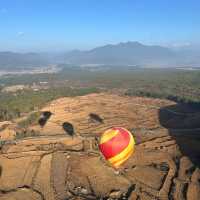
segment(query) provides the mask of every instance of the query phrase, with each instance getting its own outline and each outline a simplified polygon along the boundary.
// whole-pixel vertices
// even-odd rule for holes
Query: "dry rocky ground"
[[[42,126],[38,124],[31,125],[28,129],[33,130],[40,134],[36,137],[29,137],[17,140],[12,140],[14,133],[7,132],[16,130],[15,124],[8,122],[0,123],[0,131],[1,139],[12,139],[0,147],[0,200],[65,200],[69,199],[74,200],[106,199],[151,200],[157,199],[194,200],[200,200],[200,171],[199,166],[200,156],[200,140],[198,123],[200,118],[199,112],[182,112],[174,102],[163,100],[138,97],[129,97],[107,94],[92,94],[86,96],[71,98],[62,98],[54,101],[42,109],[42,111],[50,111],[52,114]],[[135,151],[131,158],[117,171],[107,164],[100,154],[97,146],[98,138],[103,131],[112,126],[122,126],[132,131],[136,141]],[[64,123],[70,125],[65,128]],[[1,131],[1,125],[5,127]]]

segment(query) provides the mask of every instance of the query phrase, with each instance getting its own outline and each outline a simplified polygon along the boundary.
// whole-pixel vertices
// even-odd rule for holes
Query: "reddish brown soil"
[[[190,120],[194,118],[199,119],[197,113],[188,115],[184,115],[184,123],[182,114],[174,113],[168,110],[177,104],[170,101],[136,97],[127,97],[105,94],[94,94],[81,97],[58,99],[42,110],[47,111],[51,111],[53,114],[42,129],[38,124],[29,128],[39,132],[41,136],[35,137],[31,137],[11,142],[2,146],[0,150],[0,200],[64,200],[68,199],[79,200],[106,199],[151,200],[155,199],[200,200],[200,172],[198,162],[198,155],[200,155],[200,140],[198,126],[183,126]],[[99,153],[97,145],[98,136],[110,126],[122,126],[132,131],[137,143],[134,154],[121,167],[118,171],[109,166]],[[63,128],[63,122],[69,122],[74,128],[75,135],[72,138]],[[163,116],[163,107],[166,111],[166,116]],[[95,118],[91,113],[99,116]]]

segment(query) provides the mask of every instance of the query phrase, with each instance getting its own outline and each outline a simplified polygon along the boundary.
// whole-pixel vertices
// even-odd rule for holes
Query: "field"
[[[0,119],[1,121],[13,119],[31,111],[36,110],[45,105],[49,102],[59,97],[72,96],[78,96],[101,91],[116,92],[124,95],[133,96],[144,96],[148,97],[169,99],[178,102],[199,105],[200,99],[200,70],[168,69],[148,69],[135,67],[119,66],[113,67],[115,66],[90,67],[70,66],[64,65],[61,72],[53,74],[32,74],[13,76],[3,76],[0,80],[1,90],[7,86],[20,85],[30,86],[38,84],[41,86],[36,91],[32,89],[26,89],[14,92],[1,92],[0,99],[1,104],[0,107]],[[46,83],[45,90],[39,83]]]
[[[36,195],[42,199],[57,199],[58,195],[62,199],[75,199],[77,195],[83,199],[191,199],[199,200],[200,195],[199,184],[200,170],[199,128],[200,112],[200,88],[199,71],[188,71],[177,69],[159,69],[119,68],[84,68],[78,67],[70,68],[66,66],[62,73],[54,74],[27,75],[11,77],[5,77],[1,78],[2,89],[0,97],[0,184],[0,195],[8,199],[17,196],[33,195],[32,199],[37,199]],[[104,159],[99,151],[98,144],[99,138],[104,131],[111,127],[125,127],[133,134],[136,144],[134,148],[134,152],[127,161],[120,167],[117,175]],[[35,194],[34,191],[41,191]]]

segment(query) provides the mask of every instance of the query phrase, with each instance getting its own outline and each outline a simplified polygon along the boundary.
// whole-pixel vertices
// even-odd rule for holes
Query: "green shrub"
[[[17,132],[15,138],[16,139],[22,139],[28,137],[34,137],[39,136],[39,133],[34,131],[35,130],[24,130],[26,131]]]
[[[30,126],[31,125],[33,125],[37,123],[41,115],[41,112],[37,111],[39,112],[34,112],[30,114],[27,118],[19,122],[18,121],[18,126],[21,128],[26,128]]]

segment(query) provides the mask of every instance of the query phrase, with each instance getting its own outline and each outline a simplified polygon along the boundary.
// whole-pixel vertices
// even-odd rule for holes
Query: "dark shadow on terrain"
[[[41,113],[43,114],[41,115],[39,120],[38,121],[39,125],[42,127],[45,125],[51,116],[53,114],[49,111],[45,111]]]
[[[64,130],[68,135],[73,136],[75,135],[74,128],[72,124],[68,122],[64,122],[62,125],[62,126]]]
[[[162,126],[168,129],[169,133],[176,141],[180,149],[181,153],[189,158],[196,166],[200,167],[200,104],[195,103],[194,105],[190,103],[191,104],[187,104],[179,103],[178,104],[161,108],[159,111],[159,119]]]
[[[103,119],[97,114],[93,113],[90,113],[89,116],[91,121],[93,122],[104,123]]]

